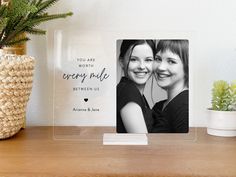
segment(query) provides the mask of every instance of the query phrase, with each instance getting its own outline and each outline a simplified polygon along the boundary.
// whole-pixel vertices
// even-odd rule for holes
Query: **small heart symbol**
[[[88,100],[88,98],[84,98],[84,101],[87,102]]]

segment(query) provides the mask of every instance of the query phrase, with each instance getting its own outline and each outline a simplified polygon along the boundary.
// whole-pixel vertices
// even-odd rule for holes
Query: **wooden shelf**
[[[224,138],[207,135],[206,128],[191,129],[190,134],[152,134],[148,135],[149,141],[149,146],[102,146],[102,139],[103,133],[107,133],[114,132],[114,128],[108,127],[98,127],[94,128],[84,127],[27,127],[12,138],[0,141],[0,176],[8,177],[9,176],[29,177],[42,176],[103,176],[139,176],[184,177],[192,176],[195,177],[201,176],[214,177],[236,177],[236,138]]]

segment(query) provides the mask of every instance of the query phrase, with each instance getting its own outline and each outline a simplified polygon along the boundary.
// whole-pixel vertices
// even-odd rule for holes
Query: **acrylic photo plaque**
[[[120,49],[123,39],[130,39],[134,40],[141,39],[154,39],[155,46],[162,37],[155,37],[157,32],[149,32],[149,38],[139,38],[146,35],[148,32],[138,32],[134,33],[128,32],[106,31],[97,31],[55,30],[53,33],[54,45],[54,50],[53,54],[54,58],[53,89],[53,113],[54,135],[54,139],[74,139],[81,138],[85,132],[75,132],[70,134],[60,131],[59,126],[95,127],[106,126],[114,127],[114,132],[123,133],[118,130],[117,121],[117,85],[125,74],[119,62]],[[151,110],[157,101],[158,102],[167,98],[166,91],[159,87],[154,77],[150,77],[145,86],[144,93],[147,103]],[[196,130],[194,127],[189,133],[183,134],[183,137],[175,141],[188,140],[192,141],[196,139]],[[111,139],[112,145],[116,141],[114,137],[109,135],[108,137],[104,136],[105,139]],[[158,131],[154,132],[147,129],[147,133],[163,133]],[[194,41],[191,35],[182,35],[183,36],[190,37],[190,41]],[[132,140],[127,137],[122,140],[123,142]],[[97,140],[96,136],[91,136],[90,140]],[[127,132],[130,133],[146,133],[146,132]],[[135,140],[129,143],[135,144]],[[169,36],[168,34],[162,35],[159,36]],[[155,138],[155,134],[150,135]],[[191,83],[189,91],[191,92]],[[111,133],[106,131],[103,133]],[[168,137],[164,140],[168,141]],[[190,72],[190,78],[192,77]]]

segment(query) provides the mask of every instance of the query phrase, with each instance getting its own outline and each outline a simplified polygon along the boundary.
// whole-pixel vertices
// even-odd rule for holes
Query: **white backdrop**
[[[33,91],[27,109],[27,125],[52,125],[52,67],[53,59],[52,55],[53,43],[53,30],[71,28],[83,31],[96,31],[98,34],[107,32],[111,35],[126,37],[142,37],[146,38],[150,37],[159,38],[185,38],[190,39],[191,47],[190,53],[191,67],[191,82],[190,103],[191,117],[190,121],[192,126],[205,126],[207,114],[206,109],[210,106],[211,96],[211,87],[214,80],[223,79],[229,81],[236,79],[236,11],[236,0],[180,0],[176,1],[170,0],[62,0],[49,11],[54,13],[61,12],[74,11],[74,16],[65,19],[49,22],[41,27],[47,29],[48,33],[47,37],[37,36],[31,36],[31,40],[28,44],[28,54],[36,58],[36,69],[34,79]],[[114,121],[104,122],[104,125],[114,125],[115,117],[111,117]]]

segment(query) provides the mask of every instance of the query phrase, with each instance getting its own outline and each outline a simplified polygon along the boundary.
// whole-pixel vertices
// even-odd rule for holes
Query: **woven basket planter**
[[[32,87],[33,76],[34,66],[35,61],[34,58],[24,55],[20,55],[4,54],[0,56],[0,139],[8,138],[16,134],[20,129],[24,127],[25,122],[26,108],[27,102],[28,102]]]

